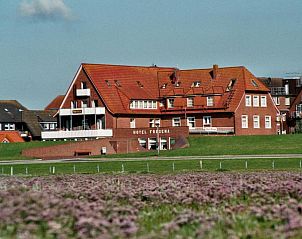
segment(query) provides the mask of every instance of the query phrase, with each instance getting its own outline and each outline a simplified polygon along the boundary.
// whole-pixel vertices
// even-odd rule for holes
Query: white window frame
[[[172,126],[175,127],[180,127],[181,125],[181,118],[179,117],[174,117],[176,118],[172,118]]]
[[[43,129],[45,130],[49,130],[50,128],[49,123],[43,123]]]
[[[88,108],[88,101],[86,100],[82,100],[81,103],[81,107],[84,108]],[[86,102],[86,104],[83,103]],[[85,105],[87,106],[84,106]]]
[[[148,109],[152,109],[152,101],[149,100],[148,103]]]
[[[188,125],[190,129],[193,128],[197,127],[196,126],[196,124],[195,117],[187,117],[187,127]],[[193,123],[193,126],[189,125],[192,123]]]
[[[203,126],[206,127],[211,127],[212,125],[212,120],[211,116],[203,116]]]
[[[83,81],[81,83],[81,89],[88,89],[87,88],[87,82]],[[85,85],[85,88],[84,87]]]
[[[260,128],[260,116],[258,115],[253,115],[253,128]]]
[[[260,104],[261,102],[261,107],[267,107],[267,97],[265,96],[261,96],[261,100]]]
[[[207,96],[207,106],[214,106],[214,97],[212,96]]]
[[[149,127],[152,128],[158,127],[156,126],[157,124],[159,128],[161,123],[160,120],[160,118],[150,118],[149,123]]]
[[[259,107],[259,96],[257,95],[253,95],[253,107]]]
[[[245,106],[247,107],[251,107],[252,105],[252,99],[251,95],[246,95],[245,98]]]
[[[280,99],[277,95],[276,97],[273,97],[273,98],[275,105],[280,105]]]
[[[149,151],[151,148],[151,144],[156,146],[157,143],[158,145],[157,138],[148,138],[148,147]]]
[[[94,108],[95,108],[95,101],[93,99],[91,102],[91,107]]]
[[[266,115],[265,118],[265,128],[267,129],[271,129],[272,128],[271,121],[271,116]]]
[[[77,101],[75,100],[73,101],[71,101],[71,108],[77,108]]]
[[[130,109],[157,109],[157,101],[153,100],[131,100],[130,103]]]
[[[4,130],[7,131],[11,131],[15,130],[15,124],[11,123],[13,124],[9,123],[6,123],[4,126]]]
[[[189,97],[188,99],[187,97],[187,107],[194,107],[194,98],[193,97]]]
[[[136,125],[135,118],[130,118],[130,128],[136,128]]]
[[[130,102],[130,109],[133,109],[134,107],[134,101],[132,99]]]
[[[174,99],[168,99],[168,108],[174,108]]]
[[[248,115],[242,115],[241,118],[241,124],[242,128],[248,128]]]
[[[138,109],[142,109],[145,108],[144,105],[143,101],[139,100],[138,103]]]
[[[286,106],[290,106],[290,97],[285,97],[285,104]]]
[[[153,109],[157,109],[157,101],[152,101],[152,107]]]
[[[138,138],[139,143],[141,147],[147,148],[147,139],[145,138]]]

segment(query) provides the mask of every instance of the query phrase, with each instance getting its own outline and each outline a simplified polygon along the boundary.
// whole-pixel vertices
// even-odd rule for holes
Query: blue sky
[[[287,72],[302,72],[301,56],[302,50],[302,0],[296,0],[185,0],[30,0],[0,0],[0,99],[17,99],[28,108],[36,109],[44,108],[56,95],[65,93],[77,69],[82,62],[134,65],[143,65],[174,66],[182,69],[195,68],[208,68],[215,64],[222,66],[244,65],[257,76],[282,76]]]

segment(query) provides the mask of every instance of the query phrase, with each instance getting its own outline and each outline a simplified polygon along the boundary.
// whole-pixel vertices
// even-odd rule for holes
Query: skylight
[[[257,83],[252,79],[251,81],[254,87],[259,87]]]
[[[136,81],[138,86],[142,88],[143,88],[143,84],[139,81]]]
[[[111,86],[110,82],[107,80],[105,80],[105,81],[107,85],[107,86]]]
[[[116,86],[121,87],[121,85],[119,81],[118,80],[114,80],[114,81],[116,85]]]

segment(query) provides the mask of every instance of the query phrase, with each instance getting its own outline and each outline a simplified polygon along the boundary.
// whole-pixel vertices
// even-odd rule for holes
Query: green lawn
[[[85,174],[108,173],[175,173],[189,171],[244,171],[267,170],[302,170],[300,167],[300,159],[250,159],[246,160],[242,159],[229,159],[219,160],[211,159],[199,161],[199,160],[152,160],[144,159],[146,160],[124,161],[80,162],[58,163],[50,163],[34,164],[2,165],[0,167],[0,174],[6,175],[10,175],[12,169],[14,175],[27,175],[36,176],[54,174],[67,174],[80,173]]]
[[[213,136],[209,137],[205,136],[190,136],[189,138],[190,148],[179,149],[168,151],[160,151],[160,156],[194,156],[217,155],[237,155],[272,154],[302,154],[302,134],[296,134],[294,135],[280,135],[258,136]],[[154,156],[158,153],[153,151],[153,152],[138,153],[132,154],[108,155],[105,157],[139,157]],[[100,158],[105,156],[96,156]]]
[[[34,141],[30,142],[20,143],[15,143],[3,144],[5,143],[0,144],[0,161],[3,160],[11,160],[26,159],[30,159],[22,156],[21,153],[23,149],[38,147],[41,147],[55,145],[65,143],[64,141],[55,141],[57,142],[51,141],[44,141],[46,142],[38,141]]]

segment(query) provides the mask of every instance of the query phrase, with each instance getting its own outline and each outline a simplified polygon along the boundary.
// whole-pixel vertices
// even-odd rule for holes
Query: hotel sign
[[[140,135],[155,134],[168,134],[170,133],[170,129],[137,129],[139,130],[134,130],[132,131],[133,135]]]
[[[81,114],[82,113],[82,109],[75,109],[77,110],[72,110],[72,113],[75,114]]]

